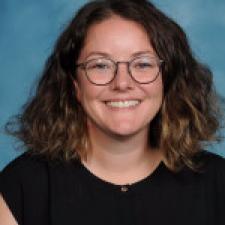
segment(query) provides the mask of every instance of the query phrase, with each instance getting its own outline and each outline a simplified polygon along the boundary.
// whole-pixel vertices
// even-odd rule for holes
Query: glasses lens
[[[112,80],[114,76],[115,66],[113,62],[111,60],[103,58],[98,58],[100,59],[95,59],[88,61],[86,65],[86,69],[87,75],[90,81],[96,84],[104,84],[108,83]]]
[[[132,76],[137,82],[142,83],[147,83],[155,80],[159,73],[159,62],[156,58],[150,57],[139,57],[132,61],[130,65],[130,69]]]

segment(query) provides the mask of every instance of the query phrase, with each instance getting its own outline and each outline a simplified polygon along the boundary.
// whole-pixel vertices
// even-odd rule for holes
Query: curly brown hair
[[[217,105],[217,98],[212,81],[212,74],[209,69],[194,57],[189,46],[187,38],[182,28],[148,1],[122,0],[91,1],[80,9],[61,35],[58,40],[53,51],[46,64],[41,78],[38,84],[35,96],[26,104],[22,113],[16,117],[16,121],[9,121],[6,127],[7,131],[14,135],[22,141],[27,150],[66,160],[85,157],[88,149],[88,139],[85,113],[77,100],[73,81],[76,77],[75,65],[83,46],[87,31],[93,24],[100,22],[115,14],[127,19],[134,21],[143,26],[156,53],[165,62],[162,66],[162,76],[164,88],[164,99],[161,109],[150,124],[149,144],[154,147],[163,149],[168,167],[175,171],[185,165],[193,169],[198,168],[192,158],[203,149],[204,144],[216,139],[219,126],[219,109]]]

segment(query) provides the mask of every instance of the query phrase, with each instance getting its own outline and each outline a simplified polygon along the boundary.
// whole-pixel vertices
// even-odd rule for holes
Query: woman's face
[[[88,126],[89,132],[101,131],[110,136],[119,137],[128,137],[139,133],[148,132],[149,124],[161,107],[163,95],[163,89],[161,73],[154,82],[147,84],[139,84],[132,79],[129,74],[125,63],[120,63],[115,79],[110,83],[104,86],[97,86],[89,82],[83,69],[78,68],[77,81],[74,82],[77,93],[77,98],[83,107],[87,115]],[[77,63],[85,62],[92,59],[96,59],[104,57],[108,57],[115,61],[129,61],[136,57],[142,56],[154,56],[155,54],[145,30],[137,23],[122,18],[118,16],[113,16],[105,20],[90,27],[87,34],[84,46],[82,50]]]

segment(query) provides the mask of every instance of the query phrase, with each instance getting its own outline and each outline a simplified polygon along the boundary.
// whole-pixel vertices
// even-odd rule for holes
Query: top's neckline
[[[168,170],[166,166],[163,161],[160,161],[158,165],[155,169],[153,169],[155,170],[145,177],[137,181],[130,184],[126,184],[122,185],[113,183],[109,181],[104,180],[104,179],[99,177],[91,171],[81,162],[79,162],[80,167],[81,171],[85,178],[87,178],[90,183],[95,187],[100,190],[110,191],[122,193],[129,193],[139,191],[149,185],[146,184],[154,185],[157,184],[160,179],[164,171]]]

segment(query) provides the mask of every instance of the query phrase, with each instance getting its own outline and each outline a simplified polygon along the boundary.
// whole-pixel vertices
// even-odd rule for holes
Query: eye
[[[103,63],[92,63],[87,65],[87,69],[101,69],[99,70],[103,69],[107,69],[108,67],[108,65]]]
[[[150,68],[154,67],[153,63],[149,61],[137,61],[133,63],[132,67],[135,69],[142,69],[140,70],[148,69],[152,69]]]
[[[150,69],[155,68],[157,64],[156,60],[153,59],[148,57],[144,57],[142,58],[138,58],[133,61],[131,66],[133,69],[140,70],[146,70]]]
[[[97,63],[96,68],[101,69],[108,69],[110,66],[108,64],[100,63],[102,64],[98,64]]]
[[[87,63],[87,69],[90,70],[106,70],[111,68],[112,67],[110,62],[109,62],[105,60],[94,60]]]
[[[138,68],[142,69],[149,68],[153,66],[150,62],[136,62],[135,64],[135,68],[140,69]]]

